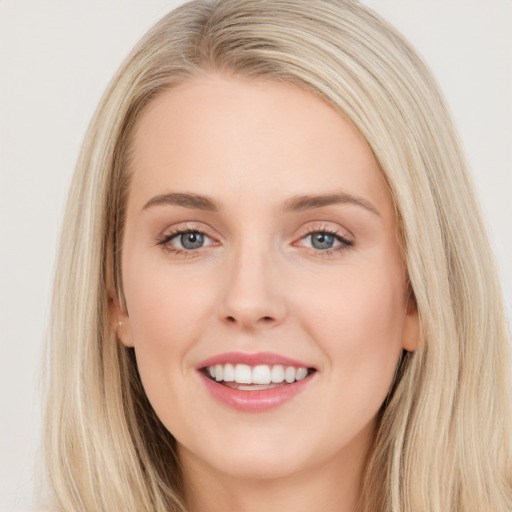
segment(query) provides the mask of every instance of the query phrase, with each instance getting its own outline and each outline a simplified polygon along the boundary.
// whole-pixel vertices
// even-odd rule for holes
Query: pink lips
[[[225,364],[229,363],[236,364],[245,364],[250,366],[263,365],[275,365],[280,364],[284,366],[291,366],[308,368],[312,366],[306,363],[277,354],[268,352],[253,353],[229,352],[209,358],[196,366],[196,369],[200,369],[208,366],[212,366],[216,364]]]
[[[285,366],[290,366],[310,368],[311,366],[306,363],[276,354],[267,352],[252,354],[236,352],[231,352],[215,356],[200,363],[196,368],[207,389],[215,399],[224,405],[243,412],[263,412],[277,407],[289,401],[309,386],[314,378],[314,373],[301,380],[290,384],[284,384],[268,389],[250,391],[227,387],[209,378],[202,370],[207,367],[217,364],[245,364],[250,366],[279,364]]]

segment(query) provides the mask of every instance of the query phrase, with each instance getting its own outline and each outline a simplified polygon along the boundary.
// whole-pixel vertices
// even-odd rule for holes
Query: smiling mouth
[[[302,380],[317,371],[313,368],[299,367],[282,365],[278,364],[272,365],[258,365],[252,366],[244,364],[232,364],[228,363],[203,367],[200,371],[209,379],[217,383],[226,387],[243,391],[253,391],[270,389],[288,385]]]

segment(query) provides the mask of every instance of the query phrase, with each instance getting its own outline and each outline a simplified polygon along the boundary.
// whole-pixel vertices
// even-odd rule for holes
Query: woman
[[[498,282],[461,152],[442,99],[427,69],[400,35],[368,9],[352,1],[194,1],[169,14],[147,34],[124,63],[107,92],[88,131],[70,193],[54,295],[46,445],[49,474],[61,510],[255,510],[474,511],[511,509],[510,408],[508,337]]]

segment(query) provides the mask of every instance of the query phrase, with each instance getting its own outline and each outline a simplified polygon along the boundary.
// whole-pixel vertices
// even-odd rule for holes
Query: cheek
[[[213,287],[185,269],[172,268],[159,253],[154,253],[144,257],[133,251],[133,255],[125,262],[124,286],[129,316],[136,344],[153,346],[157,349],[179,350],[188,341],[199,334],[195,333],[201,324],[200,320],[204,315],[206,309],[211,308],[211,298],[208,293]]]
[[[303,311],[310,311],[302,317],[308,319],[304,327],[328,356],[329,365],[339,370],[333,373],[340,376],[343,385],[359,388],[370,388],[379,386],[386,391],[392,379],[402,347],[402,334],[404,314],[404,291],[403,278],[400,271],[383,272],[378,265],[363,272],[351,271],[336,281],[341,284],[327,286],[322,293],[312,288],[307,304],[303,304]]]
[[[198,282],[185,278],[182,273],[174,271],[164,264],[153,261],[141,261],[134,258],[126,260],[124,285],[129,319],[139,372],[146,392],[155,409],[160,410],[159,401],[163,392],[180,394],[179,386],[186,372],[190,371],[187,356],[191,348],[201,338],[205,312],[211,309],[211,300],[203,290],[198,289]]]
[[[402,308],[402,289],[382,275],[368,274],[362,277],[344,279],[344,286],[333,288],[323,299],[319,297],[310,303],[317,306],[311,310],[310,323],[306,328],[315,339],[317,344],[327,356],[324,371],[328,378],[324,408],[330,411],[333,435],[345,439],[363,429],[372,422],[389,393],[401,352],[401,337],[403,317]]]

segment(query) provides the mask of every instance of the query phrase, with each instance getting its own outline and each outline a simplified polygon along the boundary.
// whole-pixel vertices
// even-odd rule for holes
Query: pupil
[[[181,235],[181,243],[184,248],[189,249],[195,249],[201,247],[203,244],[203,235],[199,233],[187,233]]]
[[[332,247],[334,240],[334,236],[326,233],[316,233],[312,235],[312,246],[317,249],[327,249]]]

